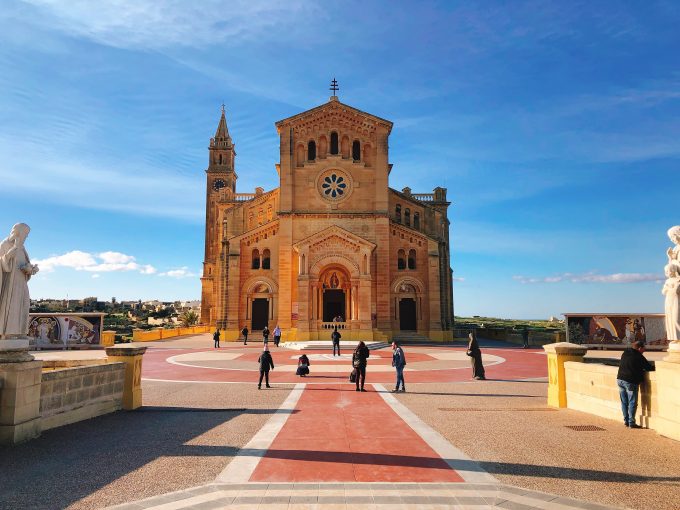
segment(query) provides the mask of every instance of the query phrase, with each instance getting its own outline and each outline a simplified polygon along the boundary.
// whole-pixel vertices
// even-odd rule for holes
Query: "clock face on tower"
[[[226,186],[226,184],[224,180],[222,179],[216,179],[213,183],[213,189],[216,191],[218,191]]]

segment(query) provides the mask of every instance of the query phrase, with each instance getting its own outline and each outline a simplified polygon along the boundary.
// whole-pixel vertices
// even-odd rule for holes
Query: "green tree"
[[[186,310],[180,315],[179,319],[183,327],[187,327],[192,326],[198,323],[199,317],[197,313],[193,310]]]

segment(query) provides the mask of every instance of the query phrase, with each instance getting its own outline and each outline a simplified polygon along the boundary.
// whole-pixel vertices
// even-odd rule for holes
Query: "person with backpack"
[[[395,367],[396,373],[396,387],[392,392],[400,392],[400,384],[401,386],[401,392],[405,392],[405,385],[403,373],[406,362],[404,353],[402,348],[398,345],[396,341],[392,342],[393,353],[392,366]]]
[[[333,346],[333,356],[335,356],[336,352],[336,347],[337,349],[337,355],[340,356],[340,341],[341,335],[338,330],[337,325],[331,335],[331,338]]]
[[[220,335],[219,328],[217,328],[213,334],[214,346],[214,348],[220,348]]]
[[[258,384],[258,389],[261,389],[261,385],[263,378],[265,378],[266,388],[270,388],[269,381],[269,371],[274,369],[273,359],[266,343],[263,351],[258,359],[260,374]]]
[[[369,349],[368,349],[363,341],[360,341],[353,353],[352,360],[352,365],[356,371],[356,378],[355,382],[357,391],[365,392],[364,386],[365,382],[366,372],[367,360],[370,355]]]
[[[242,336],[243,334],[244,344],[245,345],[247,345],[247,342],[249,330],[248,329],[245,325],[241,331]]]

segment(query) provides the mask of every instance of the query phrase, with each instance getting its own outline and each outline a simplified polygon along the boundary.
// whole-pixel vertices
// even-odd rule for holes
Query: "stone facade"
[[[254,194],[236,193],[235,151],[223,110],[215,136],[210,143],[206,193],[206,238],[202,286],[202,322],[222,328],[224,340],[235,340],[244,326],[253,331],[281,326],[284,340],[328,339],[333,319],[342,321],[344,339],[387,340],[401,331],[415,331],[423,338],[440,341],[452,339],[453,301],[446,189],[438,187],[426,194],[412,193],[408,187],[399,192],[389,187],[388,178],[393,166],[389,163],[388,142],[393,123],[344,104],[333,95],[327,103],[276,123],[280,138],[279,187],[267,192],[257,187]]]

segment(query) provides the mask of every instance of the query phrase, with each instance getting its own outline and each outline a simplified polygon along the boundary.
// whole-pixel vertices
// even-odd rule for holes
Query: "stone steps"
[[[323,340],[321,341],[312,341],[290,342],[281,343],[280,346],[290,349],[300,351],[323,350],[328,350],[332,351],[333,347],[331,340]],[[376,350],[391,346],[390,342],[375,342],[367,341],[365,343],[369,350]],[[341,340],[340,345],[342,350],[354,350],[360,341],[354,340]]]

